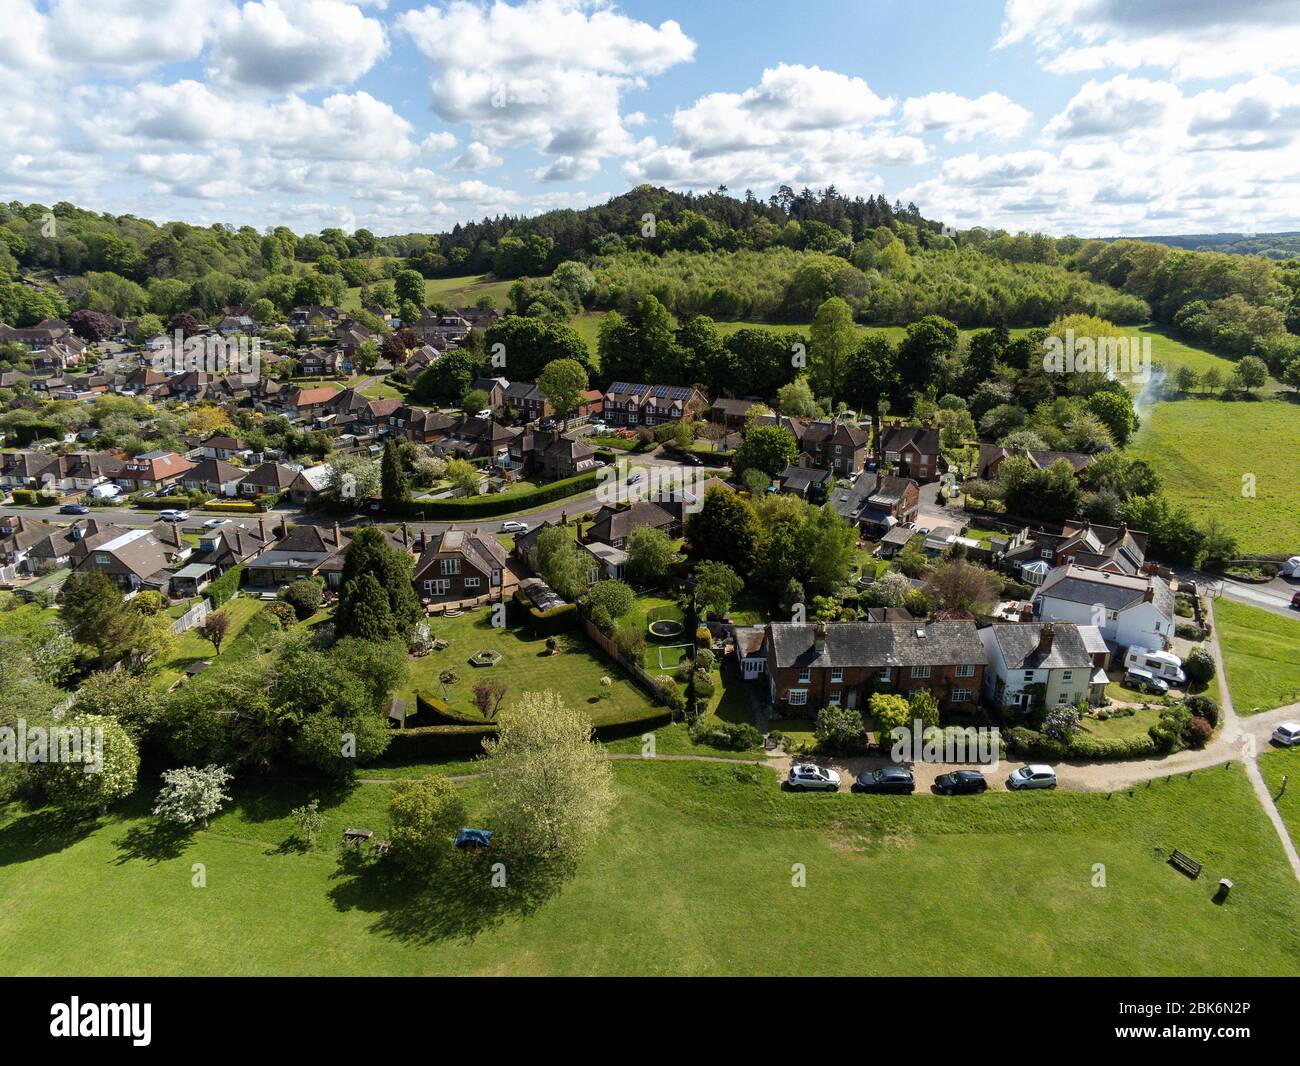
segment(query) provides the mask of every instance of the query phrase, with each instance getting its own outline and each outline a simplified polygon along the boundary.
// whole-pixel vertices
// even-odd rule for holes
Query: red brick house
[[[973,621],[942,621],[938,622],[846,622],[807,624],[768,623],[760,653],[751,653],[745,662],[760,655],[768,678],[771,703],[795,714],[811,715],[824,706],[837,705],[865,709],[873,692],[886,692],[907,696],[917,688],[931,691],[942,709],[974,707],[983,682],[985,652]]]
[[[135,491],[146,489],[156,489],[179,482],[195,465],[174,452],[160,450],[142,454],[130,459],[114,474],[114,478],[122,487]]]
[[[610,426],[652,426],[666,422],[691,419],[709,411],[709,401],[698,389],[682,386],[654,385],[639,383],[615,382],[605,391],[603,398],[603,417]]]
[[[899,477],[909,478],[923,484],[937,480],[940,472],[940,433],[938,428],[930,426],[908,426],[896,425],[882,431],[881,449],[885,461],[889,463]]]
[[[514,575],[507,567],[508,553],[492,534],[450,528],[441,533],[431,535],[420,543],[421,549],[412,573],[412,582],[417,595],[424,604],[474,599],[493,593],[504,594],[515,585]]]

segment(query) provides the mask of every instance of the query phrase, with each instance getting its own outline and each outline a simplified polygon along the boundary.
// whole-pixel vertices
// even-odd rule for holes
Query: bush
[[[1046,737],[1034,730],[1021,726],[1017,726],[1003,732],[1003,738],[1009,751],[1021,758],[1036,758],[1050,761],[1071,758],[1094,760],[1124,760],[1149,758],[1157,754],[1156,744],[1150,736],[1142,735],[1113,738],[1097,738],[1081,732],[1076,734],[1068,744]]]
[[[278,597],[291,607],[298,621],[303,621],[311,617],[319,608],[323,595],[322,589],[316,581],[303,578],[295,581],[280,590]]]
[[[19,488],[12,491],[12,501],[14,504],[29,505],[35,504],[37,496],[36,492],[32,490]]]
[[[1212,654],[1206,649],[1202,647],[1193,648],[1184,662],[1184,670],[1190,683],[1204,688],[1215,675],[1215,664]]]
[[[270,619],[274,620],[275,625],[282,629],[286,629],[297,621],[297,615],[291,604],[278,600],[265,605],[260,613]]]
[[[1202,695],[1190,695],[1184,701],[1184,705],[1193,716],[1205,719],[1213,726],[1218,726],[1220,719],[1220,708],[1215,700],[1208,696]]]
[[[868,746],[868,737],[862,716],[858,710],[840,706],[828,706],[818,711],[816,723],[817,750],[834,755],[864,754]]]
[[[690,738],[694,743],[727,750],[742,751],[759,747],[762,742],[762,735],[756,727],[748,723],[733,723],[710,720],[704,715],[693,719],[688,727]]]
[[[610,637],[614,631],[615,623],[609,611],[601,604],[592,609],[590,616],[591,621],[601,633]]]
[[[1192,716],[1188,722],[1184,732],[1184,737],[1190,747],[1197,749],[1203,748],[1213,734],[1213,727],[1210,722],[1200,716]]]
[[[1194,624],[1178,624],[1175,630],[1176,636],[1182,639],[1199,642],[1205,640],[1208,634],[1204,628]]]

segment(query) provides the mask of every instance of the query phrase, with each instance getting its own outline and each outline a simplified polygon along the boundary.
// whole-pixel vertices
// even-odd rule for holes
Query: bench
[[[343,833],[343,841],[345,845],[354,846],[369,840],[374,836],[373,831],[357,828],[346,828]]]
[[[1176,869],[1183,873],[1193,880],[1197,879],[1203,868],[1202,864],[1197,862],[1175,848],[1169,858],[1168,863]]]

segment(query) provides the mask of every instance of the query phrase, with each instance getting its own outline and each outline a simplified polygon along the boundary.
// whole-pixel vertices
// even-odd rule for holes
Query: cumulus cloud
[[[1300,68],[1300,4],[1288,0],[1027,0],[1006,0],[1000,48],[1030,41],[1037,47],[1043,67],[1061,73],[1117,68],[1161,67],[1171,70],[1176,78],[1217,78],[1261,71],[1278,71]]]
[[[623,95],[646,85],[646,79],[694,57],[695,44],[673,20],[656,27],[606,8],[572,0],[534,0],[518,5],[496,2],[485,6],[459,1],[405,12],[395,21],[432,63],[431,92],[434,111],[445,121],[470,123],[476,140],[490,149],[530,144],[557,159],[543,171],[551,181],[593,174],[603,157],[630,153],[637,144],[628,129],[644,116],[622,114]]]
[[[465,151],[450,163],[449,167],[454,170],[475,171],[500,166],[503,161],[501,157],[494,154],[488,146],[475,140],[467,146]]]
[[[1000,93],[990,92],[972,99],[949,92],[935,92],[920,97],[910,98],[904,102],[902,112],[905,129],[918,133],[943,133],[945,141],[951,142],[990,137],[1008,139],[1020,134],[1031,117],[1031,112]]]
[[[260,0],[226,10],[216,21],[214,42],[208,66],[209,76],[223,85],[248,90],[266,89],[289,92],[348,84],[365,74],[389,50],[384,25],[345,0]]]
[[[1180,104],[1182,95],[1176,87],[1168,83],[1121,75],[1104,82],[1090,80],[1077,92],[1064,109],[1048,122],[1044,132],[1063,139],[1104,137],[1162,126]]]

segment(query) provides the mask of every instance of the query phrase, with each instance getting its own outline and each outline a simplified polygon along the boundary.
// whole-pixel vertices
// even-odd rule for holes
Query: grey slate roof
[[[770,623],[776,667],[864,667],[983,664],[984,651],[974,623],[969,621],[942,621],[925,624],[913,622],[840,622],[826,624],[826,650],[820,657],[815,653],[816,624]]]
[[[1045,656],[1039,648],[1042,624],[994,624],[991,628],[1009,670],[1030,670],[1060,668],[1085,668],[1091,666],[1091,657],[1077,626],[1069,623],[1054,623],[1051,649]]]

